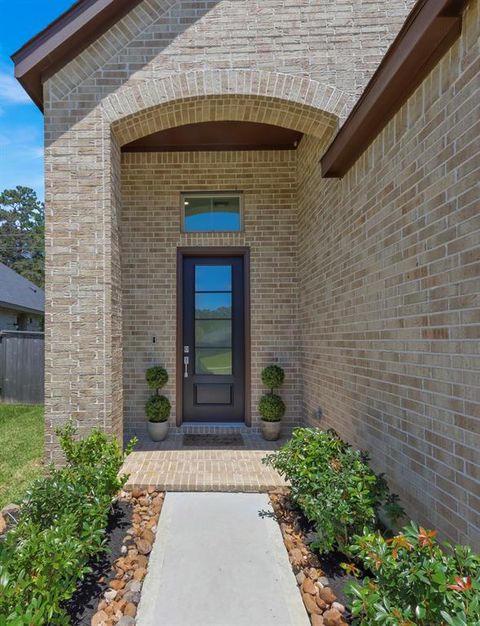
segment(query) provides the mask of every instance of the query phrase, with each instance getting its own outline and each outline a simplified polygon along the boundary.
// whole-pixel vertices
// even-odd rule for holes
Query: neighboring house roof
[[[45,309],[45,295],[43,290],[2,263],[0,263],[0,307],[29,312],[43,314]]]

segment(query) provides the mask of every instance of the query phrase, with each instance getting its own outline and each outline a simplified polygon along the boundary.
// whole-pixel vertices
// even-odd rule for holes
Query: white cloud
[[[13,104],[23,104],[32,103],[27,93],[23,89],[13,76],[6,72],[0,71],[0,103],[4,104],[8,103]]]

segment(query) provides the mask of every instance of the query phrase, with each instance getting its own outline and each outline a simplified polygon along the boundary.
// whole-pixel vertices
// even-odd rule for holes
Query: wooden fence
[[[44,400],[44,334],[35,332],[5,331],[0,331],[0,402],[9,403],[42,404]]]

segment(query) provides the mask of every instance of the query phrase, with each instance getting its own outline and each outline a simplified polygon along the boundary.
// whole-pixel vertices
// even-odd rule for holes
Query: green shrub
[[[76,442],[76,431],[70,422],[65,428],[57,432],[67,459],[67,466],[61,469],[50,468],[50,475],[34,483],[23,504],[19,524],[8,533],[4,542],[0,544],[0,624],[7,623],[12,626],[43,626],[47,624],[62,626],[69,623],[62,606],[75,592],[78,582],[89,570],[87,563],[102,551],[112,498],[125,483],[128,477],[118,477],[118,473],[126,455],[130,452],[135,442],[131,442],[123,454],[116,440],[110,440],[97,429],[84,439]]]
[[[157,390],[163,388],[167,383],[169,379],[166,369],[160,366],[155,366],[150,368],[146,372],[146,380],[148,385],[150,389]]]
[[[275,468],[290,481],[292,497],[307,517],[315,526],[318,537],[314,547],[325,553],[337,547],[344,548],[352,536],[361,532],[364,527],[374,529],[377,524],[379,511],[383,504],[387,516],[393,521],[403,513],[396,496],[390,494],[383,476],[378,476],[369,468],[367,455],[354,449],[339,438],[334,431],[322,431],[317,429],[299,428],[293,431],[292,437],[280,450],[264,459],[265,463]]]
[[[263,395],[259,402],[259,412],[263,420],[269,422],[275,422],[280,421],[284,414],[285,414],[286,408],[284,403],[280,396],[272,393]]]
[[[170,415],[171,409],[171,404],[169,400],[164,396],[159,396],[155,395],[150,397],[146,404],[145,408],[147,416],[151,422],[158,423],[167,421]]]
[[[462,546],[452,547],[446,543],[446,553],[435,541],[436,531],[428,531],[411,523],[402,532],[391,539],[384,539],[380,534],[368,533],[354,538],[351,552],[360,559],[372,574],[361,582],[351,584],[348,593],[351,599],[351,608],[359,626],[370,626],[376,624],[387,626],[472,626],[480,624],[480,556],[473,554],[470,548]]]
[[[280,367],[276,365],[271,365],[263,369],[261,376],[262,382],[266,387],[273,391],[273,390],[282,386],[284,382],[285,375],[284,370]]]

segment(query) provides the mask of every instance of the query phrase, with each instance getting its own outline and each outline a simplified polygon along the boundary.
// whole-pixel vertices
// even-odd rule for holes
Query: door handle
[[[184,378],[188,378],[189,374],[188,373],[189,357],[188,356],[184,356]]]

